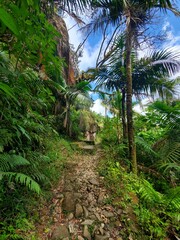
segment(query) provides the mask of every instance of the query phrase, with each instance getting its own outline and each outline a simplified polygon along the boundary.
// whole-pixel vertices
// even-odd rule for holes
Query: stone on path
[[[65,192],[64,194],[63,209],[63,210],[71,212],[72,211],[74,211],[75,205],[74,197],[74,193],[72,192]]]
[[[100,192],[98,198],[98,203],[102,203],[104,199],[105,195],[105,192]]]
[[[77,239],[79,240],[83,240],[85,239],[81,236],[78,236]]]
[[[76,204],[75,215],[77,218],[83,216],[83,211],[84,213],[83,208],[79,203]]]
[[[108,236],[96,235],[95,236],[95,240],[108,240],[110,238]]]
[[[95,178],[91,178],[90,180],[89,178],[89,182],[93,185],[97,185],[98,187],[99,183]]]
[[[69,233],[68,228],[64,225],[59,225],[54,231],[52,235],[52,240],[60,240],[65,238],[69,239]]]
[[[70,213],[67,218],[69,221],[73,219],[74,218],[74,214],[72,213]]]
[[[88,229],[87,225],[85,225],[83,231],[83,236],[89,240],[93,239],[91,237],[91,235]]]
[[[89,215],[89,213],[86,207],[84,205],[83,207],[84,212],[84,216],[86,219]]]
[[[87,219],[80,224],[82,225],[92,225],[94,221],[95,220]]]
[[[114,214],[111,212],[104,210],[102,212],[105,217],[108,218],[114,217]]]

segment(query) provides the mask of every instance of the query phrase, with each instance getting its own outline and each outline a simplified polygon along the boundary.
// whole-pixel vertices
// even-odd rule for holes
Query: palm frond
[[[180,158],[180,143],[178,142],[173,142],[173,145],[170,146],[168,152],[166,152],[166,162],[169,162],[173,163],[178,162],[178,161]]]
[[[173,50],[169,49],[163,49],[165,50],[156,51],[158,52],[153,52],[150,56],[152,60],[151,65],[156,67],[158,69],[159,67],[159,69],[162,73],[172,75],[176,73],[180,70],[180,60],[179,62],[180,53],[178,52],[174,52]]]
[[[57,1],[58,7],[63,10],[67,9],[66,10],[66,11],[71,12],[75,11],[75,12],[79,13],[77,12],[82,12],[87,8],[90,6],[91,1],[89,0],[75,0],[77,1],[71,0],[66,0],[62,1]]]

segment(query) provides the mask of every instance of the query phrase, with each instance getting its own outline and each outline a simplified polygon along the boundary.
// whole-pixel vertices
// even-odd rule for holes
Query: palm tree
[[[169,0],[155,0],[151,1],[141,0],[136,1],[132,0],[94,0],[91,5],[97,10],[98,8],[97,14],[99,15],[98,20],[94,25],[94,31],[101,28],[109,23],[113,24],[115,26],[121,26],[124,22],[125,30],[125,56],[126,78],[126,85],[127,107],[127,115],[128,131],[129,153],[129,157],[131,161],[132,166],[132,170],[136,175],[137,171],[136,148],[134,138],[133,122],[132,113],[132,68],[131,55],[133,47],[137,46],[138,38],[138,34],[140,29],[147,23],[152,19],[152,9],[158,8],[165,12],[169,10],[178,15],[180,15],[180,13],[174,8]]]
[[[176,80],[170,80],[169,77],[170,72],[175,74],[180,66],[180,61],[177,60],[179,55],[178,53],[174,53],[167,49],[159,51],[152,52],[150,56],[137,60],[134,56],[134,54],[131,55],[133,65],[132,74],[132,80],[133,95],[139,99],[142,97],[151,95],[152,96],[158,93],[161,97],[165,97],[172,96],[176,82]],[[121,112],[122,123],[123,129],[123,139],[125,140],[127,136],[127,130],[125,112],[125,103],[126,99],[125,95],[126,81],[125,69],[123,65],[124,61],[123,62],[122,51],[118,51],[108,59],[107,66],[105,61],[104,65],[96,72],[96,76],[95,78],[97,85],[96,89],[98,90],[101,89],[110,91],[121,92],[121,106],[118,111]]]
[[[56,99],[55,110],[54,108],[55,112],[56,115],[60,113],[63,117],[63,126],[69,136],[71,136],[71,122],[70,120],[71,108],[75,103],[76,98],[78,98],[78,96],[84,97],[87,100],[89,100],[88,90],[89,91],[92,89],[87,81],[82,81],[72,86],[67,86],[63,88],[58,88],[58,92],[54,85],[53,87],[56,95]]]

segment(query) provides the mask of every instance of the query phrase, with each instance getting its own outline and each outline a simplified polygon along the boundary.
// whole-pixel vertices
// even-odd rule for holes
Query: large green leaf
[[[19,33],[17,25],[14,19],[11,15],[11,14],[8,13],[5,9],[1,8],[0,9],[0,19],[5,25],[6,26],[16,35],[19,35]]]
[[[0,89],[8,95],[13,98],[17,101],[15,97],[13,96],[13,92],[11,88],[6,84],[4,83],[0,83]]]
[[[27,187],[32,191],[37,192],[35,193],[40,194],[41,190],[39,184],[30,177],[22,173],[6,172],[0,172],[0,181],[4,176],[8,177],[9,180],[12,181],[14,180],[16,182],[26,186]]]

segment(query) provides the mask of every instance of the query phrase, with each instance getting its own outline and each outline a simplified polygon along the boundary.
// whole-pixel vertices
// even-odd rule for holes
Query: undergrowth
[[[60,178],[65,163],[66,157],[72,154],[72,149],[68,141],[61,138],[57,136],[49,137],[44,141],[44,148],[40,151],[28,151],[26,155],[26,159],[31,163],[30,165],[29,174],[34,171],[34,175],[37,174],[37,180],[41,190],[38,194],[29,190],[25,185],[20,184],[12,179],[12,181],[6,178],[0,181],[0,212],[1,210],[0,219],[0,240],[21,239],[34,240],[38,240],[35,231],[35,225],[38,220],[39,222],[39,214],[38,210],[41,202],[45,202],[50,200],[52,196],[51,190],[53,186],[55,186]],[[21,166],[21,173],[23,170],[23,166]]]
[[[152,182],[145,174],[139,173],[138,177],[128,172],[125,163],[118,156],[115,158],[107,153],[113,153],[113,149],[106,149],[106,158],[101,161],[99,167],[99,174],[104,177],[106,185],[109,190],[110,199],[107,200],[118,208],[122,209],[121,222],[124,223],[123,230],[121,232],[123,239],[127,239],[131,235],[133,239],[156,240],[174,239],[178,238],[180,229],[179,225],[180,217],[180,187],[175,187],[162,192],[157,191]],[[109,147],[113,148],[113,146]]]

